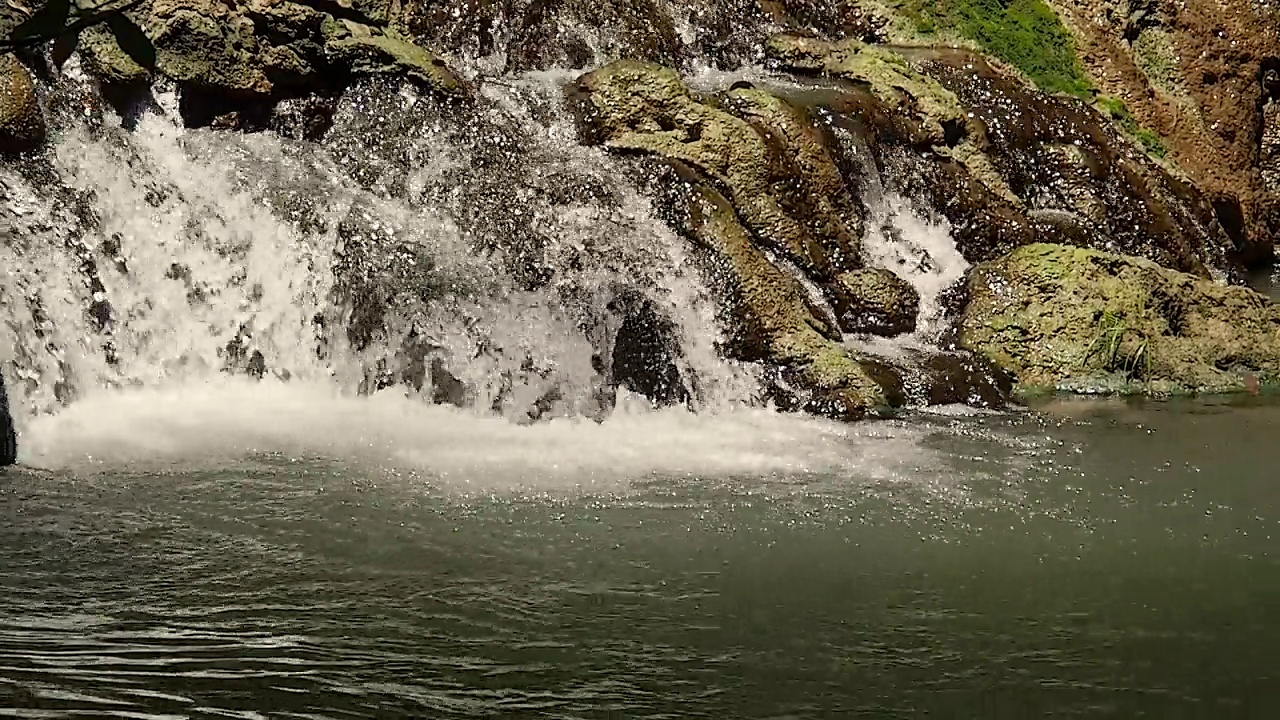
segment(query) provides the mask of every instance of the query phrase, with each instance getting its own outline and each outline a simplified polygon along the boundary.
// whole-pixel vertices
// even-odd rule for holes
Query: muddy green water
[[[361,462],[261,452],[218,467],[0,470],[0,714],[17,717],[598,718],[1079,717],[1280,718],[1280,406],[1253,402],[1146,405],[1059,401],[1036,415],[934,416],[882,424],[850,444],[846,471],[685,476],[650,472],[599,488],[580,482],[479,490]]]

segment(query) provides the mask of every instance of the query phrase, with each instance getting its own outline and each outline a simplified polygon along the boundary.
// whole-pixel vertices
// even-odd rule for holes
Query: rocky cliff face
[[[1165,138],[1169,159],[1212,199],[1220,220],[1247,262],[1267,264],[1280,233],[1280,186],[1275,179],[1278,96],[1275,74],[1280,68],[1280,5],[1262,0],[1054,0],[1053,4],[1073,31],[1082,61],[1100,92],[1122,99],[1138,123]]]

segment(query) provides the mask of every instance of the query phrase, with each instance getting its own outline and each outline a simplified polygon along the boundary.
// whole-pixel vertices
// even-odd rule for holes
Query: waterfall
[[[864,259],[869,265],[888,269],[909,282],[920,295],[920,305],[914,337],[922,343],[933,345],[944,330],[947,319],[941,300],[943,293],[964,277],[969,265],[956,246],[947,221],[927,209],[915,206],[902,196],[894,192],[878,191],[869,199],[870,217],[862,248]]]
[[[229,372],[285,381],[326,382],[347,393],[404,392],[521,422],[555,416],[605,417],[629,384],[664,384],[659,393],[700,410],[756,403],[755,369],[719,358],[717,306],[686,256],[686,245],[604,151],[580,146],[559,95],[566,73],[533,73],[484,84],[483,113],[468,118],[405,87],[357,83],[340,98],[333,126],[320,143],[293,138],[287,131],[246,134],[182,127],[173,93],[157,89],[154,101],[124,119],[111,112],[63,122],[45,161],[0,168],[0,310],[0,356],[18,425],[106,388],[147,387],[205,381]]]

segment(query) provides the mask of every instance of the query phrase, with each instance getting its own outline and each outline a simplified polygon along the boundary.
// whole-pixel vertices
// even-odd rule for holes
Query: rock
[[[925,405],[943,405],[958,404],[989,409],[1003,409],[1008,407],[1008,401],[1013,389],[1014,379],[1012,375],[980,355],[964,351],[930,353],[919,362],[918,370],[923,386]]]
[[[353,76],[397,75],[407,77],[422,88],[448,95],[464,95],[466,91],[463,82],[446,65],[442,59],[391,31],[379,31],[364,25],[345,20],[340,23],[329,23],[326,30],[325,49],[328,56]]]
[[[1017,377],[1021,393],[1053,388],[1076,391],[1163,394],[1244,391],[1247,383],[1280,381],[1280,307],[1250,288],[1226,285],[1166,269],[1146,259],[1060,245],[1034,244],[1020,248],[1000,259],[976,266],[967,281],[968,303],[959,321],[959,345],[980,353]]]
[[[17,447],[16,432],[14,426],[2,371],[0,373],[0,467],[11,465],[16,462]]]
[[[838,343],[839,331],[827,325],[811,307],[798,281],[774,265],[752,242],[745,228],[738,222],[728,201],[709,186],[694,184],[690,208],[691,235],[708,256],[709,276],[718,281],[731,309],[735,333],[729,343],[731,353],[748,361],[765,361],[782,369],[779,398],[784,406],[846,420],[860,419],[890,404],[881,385],[874,379],[874,366],[857,361]]]
[[[273,85],[261,60],[269,49],[261,46],[254,34],[255,26],[252,20],[237,12],[236,5],[215,0],[156,0],[152,5],[149,34],[156,51],[157,70],[170,78],[203,89],[235,95],[266,95],[272,91]]]
[[[11,55],[0,56],[0,153],[11,154],[29,151],[38,147],[44,140],[46,127],[31,75],[24,66]]]
[[[609,369],[612,383],[645,396],[659,407],[687,403],[689,396],[677,364],[681,351],[678,326],[660,310],[657,304],[639,292],[623,289],[608,305],[608,310],[621,320],[614,338]]]
[[[1265,71],[1280,59],[1280,10],[1275,3],[1207,0],[1134,0],[1119,4],[1113,0],[1057,0],[1052,4],[1075,36],[1078,55],[1101,93],[1124,100],[1136,123],[1162,138],[1170,159],[1198,188],[1211,197],[1233,197],[1243,212],[1242,234],[1233,240],[1236,252],[1247,265],[1270,265],[1273,247],[1280,235],[1279,190],[1268,187],[1258,173],[1259,140],[1267,94]]]
[[[150,69],[142,67],[122,49],[113,34],[104,25],[97,25],[86,29],[81,34],[77,48],[88,72],[109,86],[134,86],[149,83],[153,77]]]
[[[839,173],[804,112],[763,91],[742,87],[728,91],[719,103],[696,97],[673,70],[647,63],[620,60],[578,78],[576,104],[586,141],[603,143],[612,150],[651,154],[692,167],[728,197],[748,230],[768,248],[781,254],[819,281],[831,280],[839,271],[857,268],[862,218],[844,186]]]
[[[450,96],[467,95],[467,87],[439,57],[390,28],[398,4],[374,0],[311,5],[281,0],[153,0],[147,9],[132,13],[154,47],[155,73],[175,80],[183,87],[183,116],[187,124],[258,130],[271,123],[275,104],[284,99],[334,97],[355,78],[374,75],[406,77],[424,91]],[[142,66],[124,51],[109,28],[100,25],[85,31],[80,46],[87,70],[106,86],[139,85],[151,80],[152,68]]]
[[[1205,276],[1240,278],[1240,259],[1209,198],[1153,160],[1098,112],[1081,101],[1038,91],[973,53],[956,49],[871,47],[853,40],[833,42],[782,34],[769,40],[768,54],[779,66],[801,75],[853,83],[851,88],[814,96],[816,104],[858,126],[880,172],[896,181],[900,192],[927,200],[955,226],[959,248],[972,263],[993,259],[1022,244],[1039,241],[1081,245],[1146,257],[1170,268]]]
[[[908,346],[898,349],[892,357],[857,355],[864,367],[875,367],[874,376],[894,405],[916,407],[963,404],[972,407],[998,410],[1008,408],[1015,378],[980,355],[967,351],[947,351],[927,350]]]
[[[842,329],[847,332],[891,336],[914,331],[921,298],[913,286],[887,269],[867,268],[841,274],[826,288]]]

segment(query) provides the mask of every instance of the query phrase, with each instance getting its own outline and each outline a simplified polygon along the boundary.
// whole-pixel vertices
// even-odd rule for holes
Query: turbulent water
[[[0,249],[7,273],[0,291],[6,321],[0,324],[0,361],[9,369],[19,418],[49,412],[94,389],[206,379],[262,354],[258,368],[278,377],[330,381],[347,391],[370,390],[405,364],[406,338],[423,348],[425,366],[444,371],[470,390],[465,405],[515,418],[554,390],[555,415],[595,415],[619,320],[609,309],[621,288],[637,293],[675,321],[682,380],[698,407],[712,408],[752,400],[752,373],[718,358],[715,306],[687,258],[684,244],[601,152],[580,148],[557,98],[562,77],[540,75],[490,86],[490,127],[457,129],[410,92],[364,86],[347,94],[325,144],[298,142],[274,133],[246,135],[181,129],[173,98],[163,95],[127,127],[112,114],[99,127],[75,122],[55,141],[52,167],[37,183],[13,170],[2,171],[8,240]],[[379,303],[384,317],[359,317]],[[386,118],[397,119],[391,142]]]
[[[716,305],[681,239],[641,187],[635,165],[579,145],[558,96],[567,74],[534,74],[484,83],[484,115],[461,118],[406,89],[358,85],[341,98],[333,129],[317,144],[290,130],[248,134],[182,129],[172,92],[124,118],[94,108],[73,64],[64,92],[90,110],[59,122],[48,161],[0,167],[0,356],[21,434],[21,467],[0,471],[0,714],[23,717],[914,717],[931,713],[987,716],[1268,717],[1280,706],[1276,626],[1266,614],[1280,603],[1272,442],[1280,423],[1275,407],[1067,405],[1001,415],[947,407],[901,421],[846,425],[774,412],[759,401],[759,369],[722,359]],[[872,179],[867,259],[907,278],[922,296],[916,334],[874,347],[880,353],[928,346],[944,322],[939,295],[966,271],[946,225]],[[656,332],[674,368],[676,402],[662,409],[622,383],[628,343]],[[627,326],[638,314],[662,319],[639,333]],[[692,82],[724,84],[709,70]]]
[[[1277,406],[1058,404],[1033,414],[937,415],[892,422],[840,425],[752,410],[694,415],[679,409],[616,414],[603,424],[563,419],[526,428],[388,395],[362,402],[304,384],[229,385],[103,396],[28,425],[28,468],[0,473],[0,709],[16,717],[309,717],[777,718],[975,716],[1264,718],[1280,706],[1275,608],[1280,599],[1273,437],[1280,428]]]

